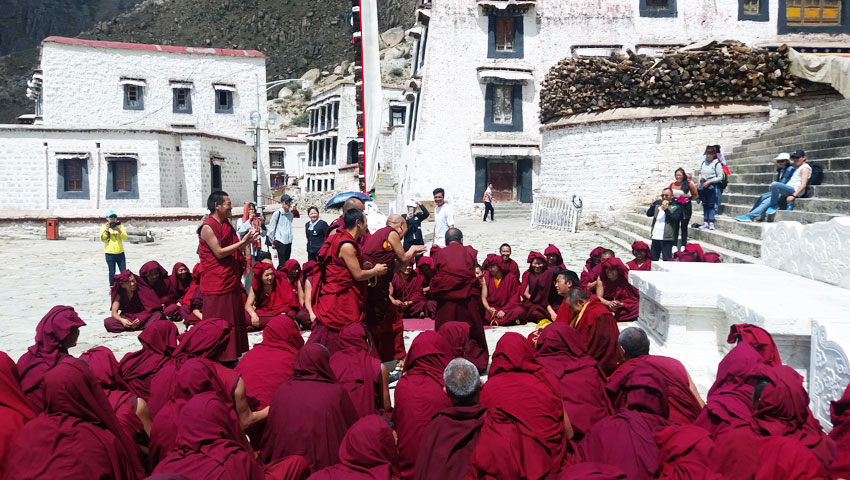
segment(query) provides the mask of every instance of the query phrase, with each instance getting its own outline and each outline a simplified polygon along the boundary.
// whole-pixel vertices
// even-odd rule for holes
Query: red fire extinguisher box
[[[58,229],[58,225],[59,223],[57,219],[48,219],[46,222],[46,233],[47,239],[52,240],[59,240]]]

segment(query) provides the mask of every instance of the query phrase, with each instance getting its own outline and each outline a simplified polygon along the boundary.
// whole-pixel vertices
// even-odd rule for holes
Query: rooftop
[[[149,51],[171,53],[232,56],[243,57],[264,57],[264,54],[255,50],[245,50],[225,49],[205,47],[195,47],[129,43],[108,41],[88,40],[56,36],[51,36],[44,39],[42,43],[55,43],[88,47]]]

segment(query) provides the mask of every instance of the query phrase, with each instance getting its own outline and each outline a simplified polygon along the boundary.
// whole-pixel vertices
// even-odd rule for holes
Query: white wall
[[[355,85],[346,79],[327,89],[314,95],[308,108],[319,104],[333,96],[339,96],[339,124],[337,128],[326,133],[308,134],[306,139],[311,140],[336,136],[337,140],[336,155],[337,155],[336,164],[327,165],[327,158],[323,166],[310,166],[308,161],[305,172],[305,181],[335,178],[335,190],[344,191],[342,186],[349,185],[348,180],[338,173],[339,167],[345,166],[347,161],[347,148],[348,142],[357,139]]]

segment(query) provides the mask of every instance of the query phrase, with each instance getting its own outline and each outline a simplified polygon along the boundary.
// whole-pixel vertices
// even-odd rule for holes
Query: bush
[[[303,127],[308,126],[309,122],[309,115],[307,111],[304,111],[297,115],[298,116],[293,117],[290,123],[292,126]]]
[[[308,88],[303,91],[303,93],[304,99],[308,101],[311,100],[313,92],[312,93],[312,89]]]
[[[402,77],[404,74],[404,70],[401,68],[393,68],[390,72],[391,75],[395,77]]]

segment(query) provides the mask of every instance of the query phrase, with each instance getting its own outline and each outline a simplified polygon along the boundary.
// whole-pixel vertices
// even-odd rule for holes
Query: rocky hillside
[[[260,50],[267,55],[267,74],[269,79],[300,77],[305,72],[314,68],[331,71],[344,60],[352,60],[354,56],[348,19],[350,0],[326,0],[319,2],[304,0],[145,0],[130,11],[113,18],[99,22],[79,36],[83,38],[158,44],[204,46]],[[36,48],[0,57],[0,123],[11,123],[17,115],[31,111],[31,105],[24,95],[25,82],[38,60]],[[382,31],[397,26],[405,27],[413,22],[414,0],[378,0]],[[54,3],[82,3],[86,0],[12,0],[13,2]],[[100,3],[119,4],[138,0],[100,0]]]

